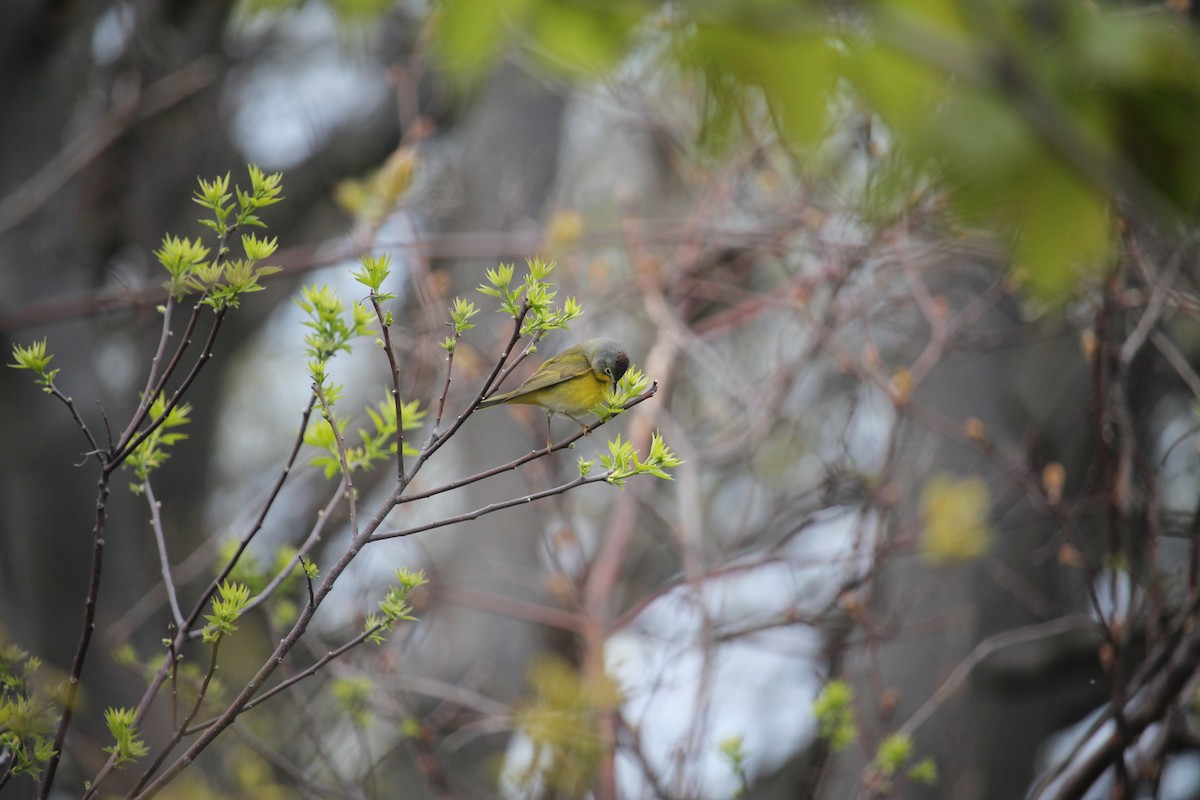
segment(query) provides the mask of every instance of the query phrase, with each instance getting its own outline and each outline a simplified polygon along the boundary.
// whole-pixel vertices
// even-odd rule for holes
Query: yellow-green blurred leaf
[[[1024,171],[1014,169],[1014,165],[1029,161],[1040,149],[1028,127],[1013,107],[995,94],[959,86],[949,94],[936,120],[928,141],[922,143],[927,156],[940,159],[965,191],[957,193],[960,197],[975,200],[974,193],[978,189],[980,210],[994,211],[995,189],[1006,184],[1016,184],[1025,177]]]
[[[370,22],[378,19],[394,6],[394,0],[327,0],[330,6],[342,21],[349,22]]]
[[[540,2],[534,9],[529,22],[529,31],[536,43],[535,53],[552,68],[585,75],[596,75],[612,67],[626,52],[626,38],[630,29],[638,20],[636,13],[622,13],[618,3],[613,2],[591,6],[579,6],[563,2]]]
[[[444,0],[437,23],[437,35],[435,40],[442,58],[442,62],[451,75],[466,83],[475,78],[492,65],[507,41],[514,25],[519,26],[536,0]]]
[[[1148,81],[1170,80],[1176,78],[1193,79],[1197,57],[1194,44],[1178,25],[1165,16],[1145,14],[1118,15],[1089,12],[1078,14],[1074,33],[1076,69],[1096,81],[1110,84],[1137,87]]]
[[[937,474],[926,483],[921,495],[921,513],[923,524],[919,547],[922,558],[934,565],[975,560],[987,550],[991,536],[987,520],[990,503],[989,491],[985,482],[977,476],[959,479],[947,474]]]
[[[872,110],[879,114],[894,132],[906,138],[923,135],[933,119],[937,98],[945,80],[943,74],[932,68],[929,64],[901,51],[874,43],[863,43],[853,50],[853,63],[851,73]]]
[[[543,781],[572,797],[581,792],[590,784],[604,750],[597,726],[599,715],[613,710],[621,703],[622,696],[617,684],[605,674],[590,679],[561,658],[541,657],[533,662],[528,674],[535,696],[516,710],[514,717],[517,728],[529,738],[537,755],[523,773],[510,776],[518,785],[530,786]]]
[[[968,26],[961,12],[962,4],[953,0],[883,0],[878,3],[876,10],[886,24],[890,20],[902,20],[908,24],[923,28],[928,28],[939,33],[952,34],[966,33]]]
[[[1060,301],[1084,276],[1102,271],[1107,265],[1112,244],[1111,225],[1108,204],[1097,190],[1088,185],[1064,164],[1048,157],[1037,168],[1030,170],[1013,200],[1019,213],[1015,265],[1027,272],[1032,290],[1045,300]]]
[[[712,87],[722,90],[721,81],[731,78],[740,85],[758,87],[787,137],[800,145],[812,144],[826,131],[829,100],[842,65],[842,56],[819,27],[812,32],[778,32],[765,29],[725,24],[699,26],[690,44],[691,59],[705,67]]]

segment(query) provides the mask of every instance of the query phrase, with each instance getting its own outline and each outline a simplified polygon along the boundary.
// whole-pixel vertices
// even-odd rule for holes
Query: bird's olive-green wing
[[[525,383],[507,395],[515,396],[547,388],[558,384],[575,377],[591,372],[592,367],[582,348],[577,345],[561,353],[546,360]]]

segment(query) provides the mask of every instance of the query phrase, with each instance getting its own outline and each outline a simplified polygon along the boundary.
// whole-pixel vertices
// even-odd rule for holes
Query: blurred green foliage
[[[872,190],[892,192],[899,202],[927,183],[947,190],[948,220],[964,228],[993,233],[1011,245],[1012,261],[1042,298],[1059,299],[1085,276],[1104,273],[1111,259],[1119,200],[1122,214],[1166,229],[1190,219],[1200,204],[1200,142],[1191,133],[1200,126],[1200,55],[1196,34],[1184,16],[1161,8],[1085,4],[1067,1],[967,3],[950,0],[880,0],[842,8],[767,0],[670,4],[649,0],[600,3],[574,0],[446,0],[434,25],[434,42],[450,74],[470,83],[516,45],[567,76],[603,76],[624,57],[661,58],[665,73],[699,81],[702,143],[715,148],[737,140],[738,130],[765,117],[800,159],[834,129],[849,107],[888,132],[890,158],[911,168],[885,174],[906,176],[907,182],[881,181]]]
[[[1196,32],[1183,11],[1166,6],[1078,3],[1073,0],[965,2],[961,0],[874,0],[844,7],[777,0],[710,0],[685,4],[648,0],[444,0],[429,9],[428,30],[442,66],[464,88],[483,77],[501,58],[517,49],[547,69],[574,80],[608,77],[621,63],[649,64],[694,90],[702,145],[720,150],[765,119],[807,165],[820,163],[812,152],[853,110],[887,132],[889,145],[863,210],[876,216],[881,207],[899,213],[929,185],[948,190],[948,221],[964,229],[993,233],[1011,246],[1011,262],[1042,299],[1062,299],[1089,275],[1103,274],[1111,263],[1118,213],[1168,231],[1188,222],[1200,208],[1200,144],[1192,133],[1200,124],[1200,52]],[[366,24],[397,6],[387,0],[326,0],[328,7],[345,23]],[[241,0],[241,14],[283,13],[297,7],[295,0]]]

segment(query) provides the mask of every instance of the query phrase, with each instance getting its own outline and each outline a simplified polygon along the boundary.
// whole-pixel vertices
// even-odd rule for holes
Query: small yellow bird
[[[606,389],[614,386],[625,373],[630,363],[627,355],[619,343],[609,338],[593,338],[582,342],[544,361],[520,387],[510,392],[494,395],[480,402],[478,408],[486,408],[501,404],[523,404],[539,406],[547,411],[548,442],[550,417],[555,413],[564,414],[585,428],[580,418],[592,411],[602,400]]]

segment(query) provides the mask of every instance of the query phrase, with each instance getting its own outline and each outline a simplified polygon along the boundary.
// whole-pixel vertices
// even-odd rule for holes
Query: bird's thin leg
[[[549,450],[553,445],[552,441],[551,420],[553,413],[552,411],[548,411],[546,416],[547,424],[547,449]]]

